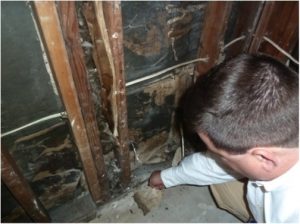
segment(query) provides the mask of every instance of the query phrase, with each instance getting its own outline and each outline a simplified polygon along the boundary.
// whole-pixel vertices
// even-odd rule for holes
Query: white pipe
[[[56,118],[63,117],[65,113],[66,112],[62,112],[60,113],[59,113],[47,116],[30,123],[26,124],[27,125],[22,126],[10,131],[6,132],[2,134],[1,133],[1,138],[16,132],[22,130],[26,128],[37,124],[42,122]]]
[[[208,59],[210,58],[199,58],[192,60],[178,64],[173,66],[160,71],[151,75],[134,80],[126,83],[126,87],[129,86],[133,85],[140,82],[150,79],[151,79],[174,69],[185,65],[193,63],[202,61],[203,62],[208,62]]]
[[[236,38],[225,45],[221,50],[222,51],[223,51],[230,46],[235,43],[246,38],[246,37],[247,36],[243,35],[241,36],[237,38]]]
[[[268,37],[264,36],[263,39],[265,40],[278,50],[283,54],[289,58],[290,60],[299,65],[299,62],[295,59],[288,53],[284,50],[278,45],[270,39]]]

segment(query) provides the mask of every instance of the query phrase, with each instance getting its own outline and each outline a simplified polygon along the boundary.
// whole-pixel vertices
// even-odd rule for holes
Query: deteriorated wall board
[[[70,135],[68,125],[63,122],[51,127],[47,130],[44,130],[39,133],[35,133],[30,136],[26,136],[16,140],[15,145],[10,151],[18,166],[27,180],[28,180],[33,190],[47,209],[54,207],[65,201],[70,199],[84,191],[84,189],[80,187],[80,180],[82,176],[82,168],[78,157],[77,150]]]
[[[55,113],[64,111],[63,105],[56,89],[54,81],[47,70],[43,56],[45,56],[33,20],[32,10],[29,3],[23,2],[3,2],[1,11],[2,30],[2,55],[6,56],[1,58],[2,72],[1,120],[2,124],[1,131],[2,135],[6,132]],[[57,117],[30,126],[5,136],[1,138],[3,147],[7,148],[33,190],[47,209],[51,209],[73,199],[82,193],[87,193],[83,176],[82,168],[77,149],[72,139],[72,135],[68,125]],[[23,210],[7,191],[3,190],[1,200],[3,204],[9,203],[9,208],[1,211],[3,220],[11,220],[25,222],[29,219]]]
[[[153,73],[181,62],[196,58],[198,47],[200,34],[202,26],[205,6],[206,2],[169,2],[165,1],[149,2],[130,2],[122,1],[123,33],[124,31],[124,48],[125,66],[126,80],[127,82]]]
[[[1,57],[1,94],[1,133],[7,132],[41,118],[60,112],[64,110],[60,99],[55,90],[54,84],[47,71],[45,65],[43,58],[43,54],[40,43],[31,14],[32,12],[29,6],[26,2],[2,2],[1,17],[1,52],[4,57]]]
[[[247,51],[259,19],[263,3],[259,2],[235,2],[229,3],[209,2],[171,2],[167,1],[145,2],[134,2],[122,1],[123,39],[125,70],[125,78],[127,83],[143,78],[172,66],[198,57],[206,46],[200,41],[202,33],[207,34],[207,41],[216,40],[215,48],[207,48],[210,56],[216,53],[216,57],[225,58]],[[55,93],[52,81],[47,73],[42,56],[43,56],[30,13],[30,9],[25,2],[2,3],[4,9],[1,15],[2,21],[3,44],[2,49],[6,57],[2,57],[2,109],[2,132],[30,122],[43,116],[62,111],[63,107],[59,98]],[[51,209],[67,203],[71,199],[87,192],[78,152],[72,138],[68,125],[58,118],[31,127],[3,138],[1,143],[7,147],[36,194],[47,209]],[[129,131],[129,141],[132,169],[142,164],[154,163],[171,159],[172,153],[180,145],[178,123],[175,117],[180,96],[193,81],[194,63],[168,72],[154,78],[131,85],[126,87]],[[113,151],[117,147],[116,140],[104,115],[101,100],[106,99],[101,88],[102,80],[98,77],[107,78],[107,74],[99,74],[92,58],[92,51],[95,47],[87,25],[85,16],[81,12],[83,2],[76,3],[80,32],[82,40],[81,44],[85,52],[86,65],[93,95],[93,102],[96,107],[100,135],[111,193],[119,189],[119,168]],[[212,33],[204,31],[204,24],[208,21],[206,28],[210,30],[212,22],[204,19],[207,7],[224,3],[225,20],[213,24],[217,27],[223,26],[218,37]],[[4,187],[1,200],[9,202],[9,208],[1,210],[3,215],[10,213],[15,220],[24,221],[29,219]],[[275,12],[268,28],[272,30],[277,19]],[[245,35],[223,51],[223,47],[232,41]],[[298,58],[298,41],[293,52],[294,57]],[[211,16],[213,22],[219,19]],[[87,10],[89,16],[93,11]],[[260,49],[264,49],[265,45],[261,45]],[[12,9],[14,13],[8,14]],[[201,67],[201,62],[196,65]],[[220,15],[224,12],[219,10]],[[282,41],[281,36],[277,36]]]
[[[138,155],[139,162],[147,164],[160,162],[168,159],[168,155],[177,148],[180,143],[179,136],[179,123],[176,117],[176,113],[180,99],[187,86],[191,84],[193,77],[193,65],[189,65],[168,73],[165,79],[136,87],[132,87],[128,88],[128,95],[127,99],[128,103],[128,121],[130,125],[129,134],[129,138],[131,141],[131,146],[135,148]]]
[[[164,2],[122,2],[122,8],[124,40],[125,74],[127,83],[128,82],[141,78],[180,63],[188,61],[197,57],[198,46],[200,37],[206,3],[202,2]],[[129,139],[131,142],[131,149],[136,148],[138,159],[144,163],[154,163],[166,160],[166,152],[172,151],[179,144],[177,133],[173,130],[175,111],[178,105],[178,98],[189,84],[186,82],[191,81],[189,69],[178,69],[178,72],[172,71],[153,79],[132,85],[127,87],[127,94]]]

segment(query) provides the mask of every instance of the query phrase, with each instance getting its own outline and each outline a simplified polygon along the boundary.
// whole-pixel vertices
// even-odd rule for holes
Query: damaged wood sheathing
[[[125,78],[127,82],[136,78],[148,75],[159,70],[196,57],[198,40],[202,23],[202,18],[206,4],[202,3],[175,3],[159,2],[152,5],[145,2],[133,2],[129,4],[121,2],[123,25],[123,39],[125,70]],[[126,88],[127,107],[129,131],[127,143],[130,148],[130,156],[131,170],[143,164],[150,164],[168,160],[180,143],[178,129],[176,125],[175,112],[179,98],[187,86],[191,84],[194,65],[190,64],[173,70],[161,76],[146,82],[136,84]],[[116,129],[118,125],[115,115],[119,115],[114,106],[114,88],[113,65],[115,58],[111,58],[113,52],[109,50],[112,44],[103,27],[108,26],[100,18],[103,5],[90,2],[77,2],[76,6],[81,38],[81,45],[84,50],[85,58],[94,104],[96,109],[98,126],[100,130],[100,138],[111,192],[117,192],[120,186],[120,177],[122,170],[115,153],[120,146]],[[151,5],[156,10],[146,15],[143,7]],[[110,14],[101,17],[107,19]],[[152,58],[157,58],[154,64]]]
[[[9,152],[35,195],[46,209],[50,212],[70,204],[80,199],[89,197],[89,193],[78,152],[67,123],[65,122],[57,121],[54,125],[48,122],[48,128],[43,128],[46,124],[43,125],[38,132],[35,127],[30,133],[27,129],[27,133],[20,137],[21,133],[16,136],[13,143],[11,143],[13,137],[2,139],[2,144],[8,145],[10,142]],[[1,221],[7,220],[10,222],[26,222],[26,215],[22,209],[18,207],[19,199],[17,203],[11,204],[9,208],[2,213]],[[5,192],[2,192],[2,202],[7,206],[8,201],[12,201],[12,197]],[[85,210],[81,213],[85,216]],[[4,173],[1,174],[3,178]]]
[[[24,176],[30,184],[33,190],[46,209],[50,209],[60,205],[66,201],[85,193],[87,190],[83,175],[82,168],[76,147],[69,133],[68,125],[64,122],[61,122],[45,130],[35,133],[31,135],[22,137],[16,140],[14,146],[10,151],[18,166],[21,170]]]
[[[129,137],[131,148],[131,158],[135,161],[132,165],[133,169],[143,164],[149,164],[156,163],[172,159],[173,154],[180,144],[179,125],[176,119],[176,112],[179,100],[185,89],[192,83],[193,77],[194,64],[189,64],[163,73],[147,80],[145,78],[152,74],[189,60],[196,58],[203,16],[206,5],[204,2],[191,2],[187,3],[181,2],[153,2],[149,3],[145,2],[122,2],[122,9],[124,40],[125,66],[126,81],[131,84],[127,86],[128,117]],[[144,80],[139,82],[134,82],[139,79]]]
[[[176,105],[178,105],[180,98],[185,89],[193,80],[193,65],[189,65],[176,70],[169,74],[169,78],[138,87],[132,88],[128,88],[128,108],[129,136],[133,152],[135,155],[135,160],[139,163],[135,163],[135,167],[142,164],[148,164],[161,162],[171,159],[172,153],[180,144],[179,129],[178,122],[175,118],[176,114]]]
[[[169,2],[165,1],[147,2],[130,2],[122,1],[122,14],[123,22],[124,44],[125,70],[125,74],[127,82],[143,77],[181,62],[190,60],[196,58],[199,42],[199,37],[202,29],[204,12],[207,2]]]

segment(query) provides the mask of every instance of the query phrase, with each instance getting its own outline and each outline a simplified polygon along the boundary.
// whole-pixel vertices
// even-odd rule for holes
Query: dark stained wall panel
[[[44,117],[63,111],[63,107],[59,96],[55,94],[51,81],[44,62],[40,43],[31,14],[32,12],[27,2],[2,2],[1,17],[1,96],[1,132],[3,133],[19,127]]]
[[[150,74],[182,62],[196,58],[203,18],[206,2],[176,2],[160,1],[140,2],[122,1],[122,13],[123,21],[124,43],[125,73],[127,82]]]

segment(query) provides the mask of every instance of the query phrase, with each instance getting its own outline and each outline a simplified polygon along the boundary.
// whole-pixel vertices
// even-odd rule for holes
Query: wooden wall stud
[[[35,195],[27,181],[17,166],[17,165],[7,150],[3,146],[1,149],[1,179],[8,188],[13,195],[32,220],[36,222],[50,222],[50,218],[46,210],[39,200]],[[4,207],[3,203],[2,204]]]
[[[196,69],[199,75],[206,73],[211,67],[218,63],[219,58],[221,49],[224,44],[224,35],[226,28],[231,8],[232,2],[225,2],[211,1],[213,2],[208,2],[208,6],[207,4],[204,20],[205,19],[199,46],[199,52],[198,57],[203,58],[208,57],[209,59],[208,63],[199,64]]]
[[[131,175],[128,140],[127,108],[125,83],[124,68],[123,36],[122,26],[121,3],[118,1],[106,2],[96,1],[94,3],[97,22],[104,42],[109,64],[111,68],[111,76],[112,80],[111,95],[110,95],[113,117],[113,134],[118,140],[117,158],[121,169],[121,174],[120,178],[122,186],[127,186],[130,181]]]
[[[92,102],[91,89],[88,79],[87,69],[85,65],[83,49],[82,49],[80,41],[80,37],[78,21],[76,14],[75,2],[71,1],[62,1],[57,3],[58,5],[58,11],[60,19],[62,29],[64,36],[73,78],[78,95],[81,110],[84,121],[86,128],[87,136],[89,140],[91,151],[93,156],[94,162],[97,172],[99,183],[101,187],[101,191],[103,196],[103,200],[108,199],[109,195],[109,187],[102,149],[100,139],[100,135],[98,125],[97,126],[96,114],[93,101]]]
[[[49,1],[35,1],[34,5],[36,16],[44,41],[45,48],[47,51],[50,63],[59,89],[61,94],[62,100],[65,106],[76,144],[78,148],[89,189],[91,193],[92,197],[95,202],[102,202],[103,193],[98,176],[97,171],[91,150],[83,117],[78,98],[78,96],[72,75],[72,71],[68,57],[58,15],[56,9],[55,2]]]

